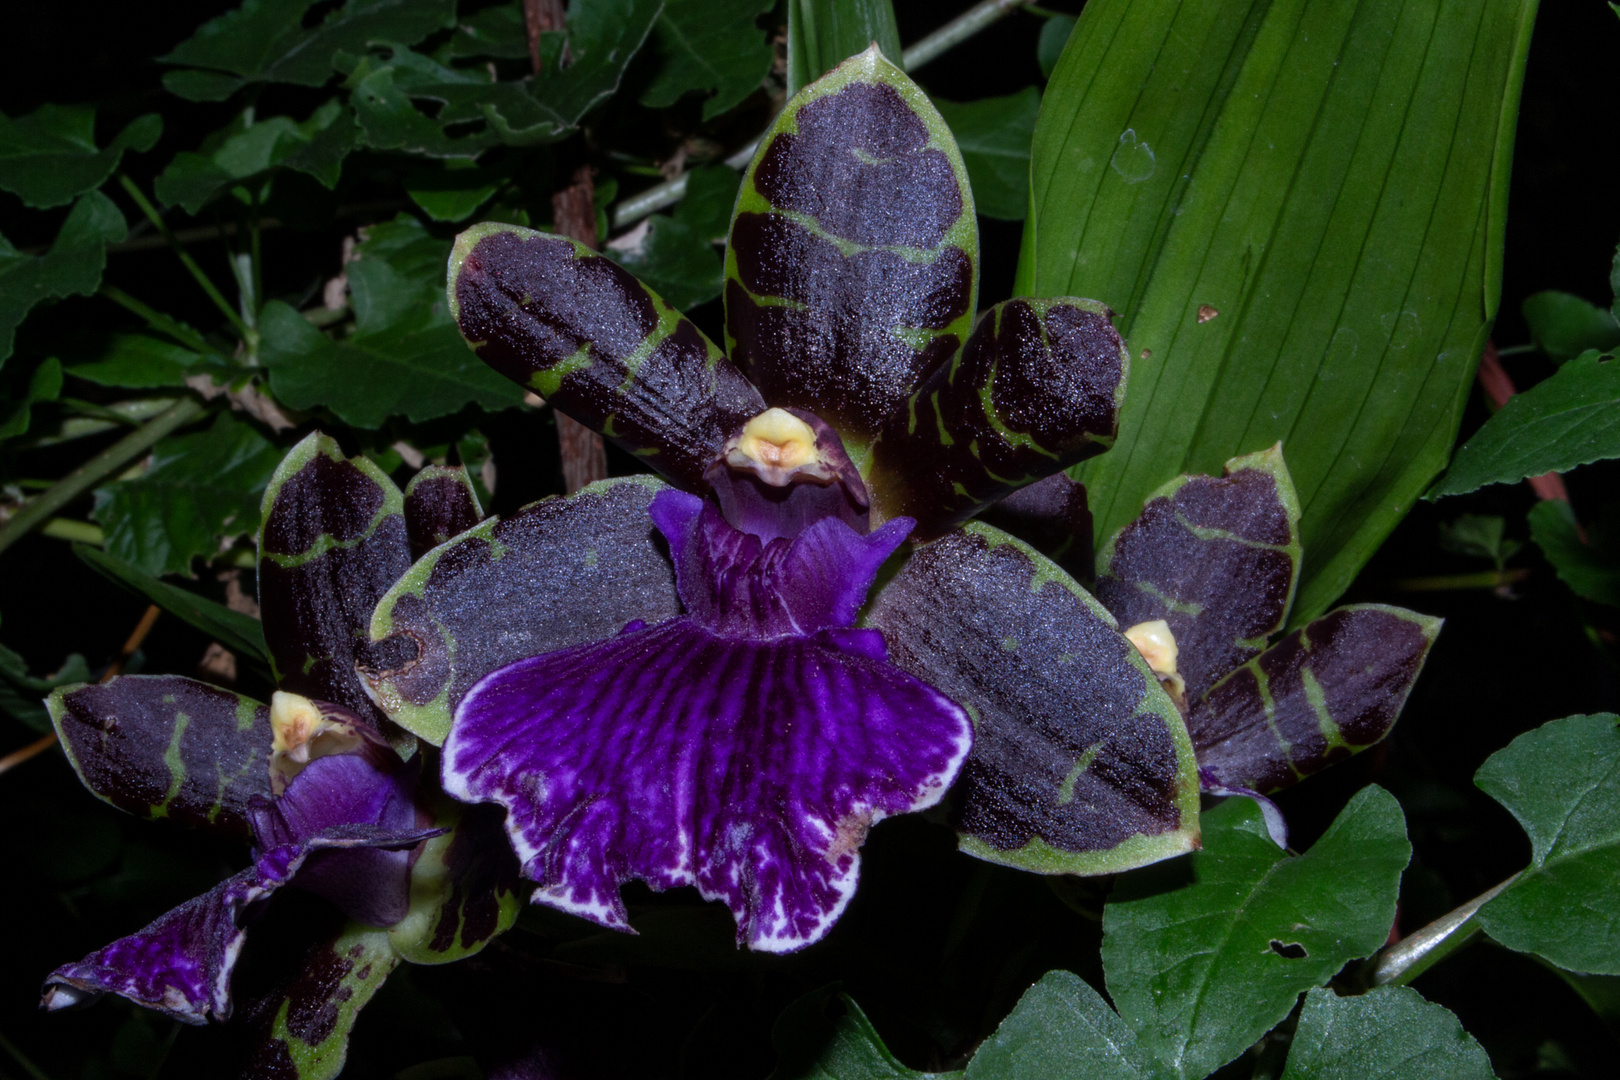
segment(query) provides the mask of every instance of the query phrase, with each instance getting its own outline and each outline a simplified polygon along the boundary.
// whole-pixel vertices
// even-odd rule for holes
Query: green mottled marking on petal
[[[327,1080],[338,1075],[345,1061],[350,1033],[360,1011],[370,1000],[400,961],[385,932],[352,921],[329,945],[312,955],[289,989],[270,1025],[270,1039],[283,1045],[301,1080]],[[289,1022],[294,1000],[298,1002],[300,1021],[296,1026]],[[315,1043],[305,1042],[304,1034],[324,1032],[324,1038]],[[312,1025],[307,1018],[319,1017],[322,1023]]]
[[[1059,788],[1057,801],[1061,805],[1072,803],[1074,798],[1074,785],[1095,760],[1103,744],[1099,741],[1088,747],[1065,777]]]
[[[591,364],[590,345],[585,343],[572,356],[534,374],[529,381],[531,388],[543,398],[554,397],[560,388],[565,375],[588,368]]]
[[[170,784],[163,800],[152,811],[152,818],[164,818],[169,816],[169,804],[179,793],[185,778],[185,768],[181,753],[181,743],[186,729],[191,722],[188,714],[181,712],[175,714],[170,740],[163,759],[170,774]]]
[[[237,727],[238,731],[243,732],[249,731],[253,727],[259,705],[255,701],[244,699],[239,702],[236,714]]]
[[[938,391],[929,396],[938,431],[940,445],[945,446],[954,445],[955,440],[945,428],[938,401]]]
[[[486,817],[481,824],[490,826],[490,836],[466,836],[465,808],[442,795],[433,800],[434,823],[451,828],[451,832],[426,840],[412,866],[410,880],[410,906],[406,916],[387,930],[390,943],[400,957],[411,963],[433,965],[457,961],[477,953],[496,936],[513,927],[523,904],[517,888],[517,868],[514,860],[508,871],[499,865],[500,859],[511,860],[497,825]],[[477,848],[472,863],[454,864],[451,848],[459,841]],[[494,920],[488,919],[488,905],[496,907]],[[479,904],[482,911],[469,911],[468,904]]]
[[[1308,701],[1316,717],[1319,729],[1325,740],[1327,749],[1357,749],[1345,739],[1338,725],[1333,719],[1328,709],[1325,694],[1311,667],[1307,665],[1301,669],[1302,684]]]
[[[985,861],[1046,874],[1065,874],[1092,876],[1123,872],[1190,852],[1198,849],[1198,830],[1194,828],[1190,830],[1177,830],[1155,835],[1135,834],[1109,850],[1092,852],[1071,852],[1055,848],[1038,837],[1018,849],[1003,851],[975,837],[959,835],[958,849],[966,854]]]
[[[985,422],[1005,443],[1016,448],[1032,450],[1056,461],[1059,456],[1041,445],[1029,434],[1011,429],[1001,420],[993,401],[995,378],[999,363],[992,365],[987,379],[979,388],[978,392]]]
[[[321,535],[308,551],[300,554],[286,555],[265,551],[263,523],[259,535],[259,560],[269,559],[280,567],[291,569],[308,563],[332,550],[355,548],[371,539],[387,517],[404,514],[404,494],[375,462],[363,456],[347,458],[335,440],[316,431],[302,441],[281,462],[266,489],[261,505],[261,522],[267,522],[284,484],[300,472],[318,454],[359,471],[379,487],[383,495],[381,503],[363,531],[352,539],[340,541],[328,534]]]
[[[1196,617],[1202,613],[1204,609],[1203,605],[1195,602],[1183,602],[1167,595],[1152,582],[1144,581],[1138,581],[1134,583],[1137,589],[1153,597],[1166,607],[1169,611],[1191,617]]]

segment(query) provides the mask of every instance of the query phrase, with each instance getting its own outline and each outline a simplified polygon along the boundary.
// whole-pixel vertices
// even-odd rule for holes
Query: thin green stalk
[[[103,284],[98,291],[100,295],[120,305],[147,322],[150,327],[166,334],[197,352],[208,352],[213,351],[201,334],[168,315],[154,309],[114,286]]]
[[[112,446],[98,454],[38,496],[24,504],[0,530],[0,552],[38,526],[43,524],[74,499],[106,477],[115,473],[143,454],[160,439],[203,415],[207,409],[192,397],[186,397]]]
[[[1464,590],[1486,588],[1500,588],[1520,582],[1530,576],[1530,570],[1521,568],[1484,571],[1474,573],[1393,579],[1388,584],[1394,590],[1411,592]]]
[[[920,66],[965,41],[1017,8],[1026,4],[1028,0],[986,0],[904,50],[900,66],[907,71]],[[683,173],[620,202],[613,207],[611,218],[612,228],[620,229],[680,201],[685,196],[689,174]],[[739,170],[748,166],[764,134],[724,160],[727,165]]]
[[[250,223],[250,252],[252,269],[253,323],[256,329],[257,320],[256,315],[263,301],[262,252],[261,248],[260,203],[258,190],[254,189],[252,199]]]
[[[169,244],[177,256],[211,300],[233,325],[245,340],[255,336],[253,332],[186,250],[166,224],[159,213],[136,184],[126,174],[120,174],[120,182],[126,191]]]
[[[33,1080],[51,1080],[48,1074],[38,1067],[1,1033],[0,1036],[0,1045]]]
[[[1481,931],[1474,917],[1482,907],[1516,881],[1519,875],[1515,875],[1417,931],[1380,951],[1369,963],[1366,977],[1372,985],[1408,985],[1423,972],[1473,939]]]
[[[71,542],[84,543],[98,547],[105,546],[105,534],[103,529],[92,523],[57,517],[49,520],[40,530],[42,535]]]

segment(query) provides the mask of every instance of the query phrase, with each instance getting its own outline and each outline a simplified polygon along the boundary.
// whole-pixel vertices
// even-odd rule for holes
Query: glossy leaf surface
[[[186,589],[167,583],[104,551],[87,545],[75,545],[75,554],[94,569],[212,637],[225,647],[241,656],[269,663],[270,656],[259,620]]]
[[[1620,975],[1620,733],[1614,713],[1558,719],[1522,736],[1487,760],[1476,775],[1475,783],[1508,809],[1529,835],[1533,850],[1530,866],[1509,888],[1482,907],[1477,917],[1484,931],[1508,947],[1535,954],[1574,972]]]
[[[28,115],[12,119],[0,114],[0,188],[16,194],[28,207],[47,208],[65,204],[103,184],[117,167],[125,150],[149,151],[162,133],[162,120],[157,114],[147,114],[129,123],[105,148],[97,149],[94,138],[94,107],[46,104]]]
[[[448,311],[440,279],[450,246],[430,236],[418,220],[405,215],[373,227],[346,270],[356,319],[354,332],[338,341],[321,332],[285,303],[270,300],[260,316],[261,358],[270,371],[271,387],[279,401],[294,408],[327,408],[348,423],[373,429],[397,414],[418,422],[452,413],[473,402],[491,411],[517,404],[522,395],[466,351]]]
[[[312,25],[306,25],[306,14],[318,0],[247,0],[239,8],[203,24],[196,33],[160,60],[205,70],[170,72],[163,81],[167,90],[192,100],[217,101],[252,82],[285,82],[303,86],[320,86],[333,76],[333,57],[340,51],[361,53],[369,41],[380,36],[409,44],[453,23],[455,0],[348,0],[340,9],[328,11]]]
[[[970,178],[976,210],[983,216],[1009,220],[1023,220],[1028,205],[1030,147],[1040,106],[1041,94],[1033,85],[1015,94],[960,103],[934,99],[934,103],[955,137]]]
[[[1088,1080],[1146,1080],[1161,1075],[1161,1066],[1138,1046],[1136,1036],[1095,989],[1069,971],[1053,970],[1027,990],[996,1032],[980,1046],[963,1074],[964,1080],[1022,1080],[1027,1077],[1084,1077]]]
[[[641,95],[641,103],[653,108],[666,108],[691,91],[709,93],[702,112],[706,121],[732,108],[759,87],[769,73],[773,56],[771,46],[755,20],[773,8],[774,0],[667,0],[655,24],[650,46],[661,61],[656,74]]]
[[[89,360],[72,362],[66,369],[68,374],[100,385],[141,389],[184,386],[186,378],[204,373],[224,377],[230,371],[228,361],[216,354],[202,354],[153,335],[116,333],[109,335],[104,347]]]
[[[1552,471],[1560,472],[1601,459],[1620,457],[1620,359],[1590,350],[1560,367],[1553,375],[1523,393],[1516,394],[1457,452],[1451,468],[1431,493],[1432,498],[1466,493],[1488,484],[1510,482]]]
[[[188,826],[214,830],[248,842],[253,836],[248,813],[255,796],[269,797],[271,736],[268,708],[240,695],[194,680],[171,676],[122,676],[105,684],[59,689],[46,702],[66,753],[85,786],[103,800],[141,818],[174,820]]]
[[[956,824],[962,849],[979,858],[1044,873],[1100,874],[1139,866],[1191,850],[1198,844],[1197,770],[1180,714],[1106,611],[1045,558],[991,527],[976,523],[917,549],[873,601],[865,623],[883,631],[894,663],[926,681],[969,710],[975,725],[975,744],[957,786]]]
[[[613,438],[661,473],[695,488],[729,436],[765,407],[759,395],[694,324],[612,261],[568,238],[492,223],[473,227],[458,238],[451,262],[448,287],[452,314],[475,356],[522,386],[534,390],[572,418]]]
[[[1532,508],[1528,514],[1532,539],[1553,566],[1559,578],[1576,594],[1592,601],[1620,607],[1620,553],[1611,534],[1595,525],[1583,535],[1571,505],[1560,500],[1543,500]]]
[[[1145,1049],[1157,1056],[1174,1076],[1196,1080],[1235,1057],[1290,1012],[1300,991],[1322,985],[1350,959],[1368,955],[1386,941],[1394,917],[1399,880],[1411,854],[1400,807],[1391,795],[1375,786],[1361,790],[1305,856],[1280,854],[1254,801],[1231,798],[1204,815],[1203,849],[1189,860],[1122,877],[1105,909],[1102,953],[1109,994]]]
[[[355,669],[364,644],[364,632],[377,601],[411,565],[403,495],[379,468],[363,456],[347,460],[333,440],[317,432],[305,438],[281,462],[264,495],[259,542],[259,599],[265,637],[271,652],[280,689],[346,707],[364,717],[376,716]]]
[[[901,45],[891,0],[788,0],[787,91],[789,97],[832,70],[846,59],[862,52],[875,42],[892,64],[901,62]]]
[[[471,686],[488,673],[523,658],[613,636],[635,618],[653,622],[679,614],[672,567],[646,512],[661,484],[645,476],[601,483],[565,499],[548,499],[525,508],[506,520],[490,520],[423,557],[377,604],[370,628],[372,642],[365,677],[378,702],[393,720],[436,745],[443,742],[454,709]]]
[[[204,431],[170,437],[157,444],[146,472],[134,479],[117,481],[98,489],[92,516],[106,527],[106,553],[148,574],[190,573],[194,557],[211,557],[221,549],[221,542],[257,530],[261,497],[281,454],[253,425],[225,412]]]
[[[16,328],[34,306],[46,300],[93,293],[100,284],[108,244],[122,241],[127,235],[127,225],[116,205],[102,193],[92,192],[81,198],[69,213],[49,250],[43,256],[27,256],[0,235],[0,366],[11,353]]]
[[[1082,469],[1103,538],[1131,519],[1144,496],[1180,472],[1209,472],[1232,455],[1283,440],[1299,493],[1307,563],[1294,615],[1296,624],[1323,612],[1445,463],[1477,358],[1497,306],[1508,167],[1534,0],[1389,0],[1368,4],[1259,0],[1186,6],[1167,0],[1089,3],[1047,88],[1032,157],[1033,206],[1015,293],[1092,296],[1117,310],[1136,365],[1115,450]]]
[[[954,355],[972,327],[977,285],[977,225],[965,169],[948,128],[920,88],[874,49],[865,51],[791,101],[763,138],[739,193],[726,260],[726,332],[729,354],[773,405],[805,408],[835,426],[857,463],[879,428],[924,376]]]
[[[1456,1016],[1442,1006],[1425,1001],[1418,992],[1407,987],[1384,986],[1355,997],[1341,997],[1326,988],[1309,990],[1292,1043],[1282,1080],[1427,1080],[1443,1077],[1447,1080],[1495,1080],[1488,1054],[1462,1027]]]

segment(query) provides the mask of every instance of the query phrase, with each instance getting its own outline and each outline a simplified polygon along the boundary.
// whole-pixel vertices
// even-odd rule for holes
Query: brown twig
[[[554,409],[557,427],[561,464],[566,492],[572,494],[588,484],[607,477],[605,445],[600,435]],[[598,244],[593,178],[594,170],[587,164],[575,170],[570,185],[552,196],[553,224],[556,231],[594,249]]]
[[[562,30],[565,23],[565,0],[524,0],[523,5],[531,65],[536,75],[541,72],[543,63],[539,50],[542,33]],[[561,60],[566,67],[568,60],[566,44]]]
[[[161,609],[155,605],[149,605],[122,648],[119,658],[110,665],[98,682],[104,683],[117,676],[133,654],[138,650],[161,613]],[[57,743],[57,733],[53,731],[0,759],[0,775],[44,752]]]

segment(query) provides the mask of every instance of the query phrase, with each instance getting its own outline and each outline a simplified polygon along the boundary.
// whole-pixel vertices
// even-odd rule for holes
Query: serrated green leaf
[[[1259,808],[1251,799],[1233,798],[1203,815],[1203,850],[1190,857],[1191,881],[1185,881],[1186,863],[1168,864],[1123,876],[1104,912],[1103,960],[1109,994],[1145,1049],[1157,1056],[1175,1076],[1195,1080],[1231,1060],[1290,1012],[1300,991],[1324,984],[1349,960],[1371,954],[1389,937],[1401,874],[1411,854],[1400,807],[1389,793],[1373,785],[1358,793],[1306,855],[1286,856],[1271,841]]]
[[[768,1080],[929,1080],[933,1078],[962,1077],[961,1073],[922,1073],[908,1068],[895,1059],[858,1005],[848,995],[834,994],[834,987],[825,987],[804,996],[785,1009],[772,1029],[772,1043],[777,1055],[777,1066]]]
[[[389,416],[404,415],[415,423],[452,413],[473,402],[491,411],[520,403],[523,392],[489,368],[467,349],[447,311],[442,278],[451,243],[433,238],[417,220],[405,215],[373,227],[346,270],[356,317],[355,332],[339,341],[321,332],[289,306],[276,300],[267,304],[260,317],[261,360],[270,370],[271,388],[278,400],[297,409],[326,408],[355,427],[378,428]]]
[[[1589,600],[1620,607],[1620,554],[1607,532],[1594,525],[1583,539],[1580,527],[1570,504],[1561,500],[1542,500],[1528,514],[1533,540],[1554,568],[1559,578],[1577,594]]]
[[[1608,350],[1620,345],[1620,324],[1611,312],[1570,293],[1550,290],[1533,294],[1524,300],[1521,309],[1536,345],[1552,359],[1563,362],[1590,349]]]
[[[1033,86],[1014,94],[964,103],[933,100],[956,139],[969,174],[976,210],[984,216],[1009,220],[1023,220],[1028,205],[1030,148],[1041,100],[1039,91]]]
[[[206,431],[170,437],[155,445],[150,466],[142,476],[97,488],[92,516],[106,529],[106,552],[148,574],[189,573],[192,558],[217,554],[223,542],[257,530],[261,495],[281,456],[279,451],[251,425],[223,412]]]
[[[160,338],[141,334],[111,334],[102,350],[92,359],[71,363],[66,369],[67,374],[104,386],[141,389],[184,386],[186,377],[203,372],[224,372],[232,368],[228,360],[216,354],[204,355]]]
[[[0,367],[12,352],[16,328],[34,306],[46,300],[91,293],[99,288],[107,244],[121,241],[128,235],[125,220],[114,203],[98,191],[83,196],[69,213],[47,254],[35,257],[21,253],[0,235]]]
[[[505,90],[516,90],[509,84],[494,85],[486,70],[450,68],[400,45],[382,45],[388,59],[377,56],[364,57],[349,73],[347,85],[353,90],[351,101],[367,145],[379,149],[400,149],[425,156],[453,160],[474,158],[499,141],[487,130],[450,134],[445,128],[482,118],[475,103]],[[415,98],[425,98],[439,104],[436,116],[430,117],[415,107]]]
[[[74,546],[75,554],[84,562],[116,583],[144,597],[154,604],[207,634],[243,658],[269,665],[270,659],[259,621],[186,589],[162,581],[99,549],[80,544]]]
[[[261,122],[252,122],[250,110],[205,142],[202,152],[180,152],[154,183],[154,194],[167,206],[179,205],[194,215],[209,201],[236,183],[283,166],[309,175],[330,189],[340,178],[342,162],[355,145],[359,133],[347,108],[335,98],[318,107],[303,123],[286,116],[274,116]]]
[[[1044,77],[1050,78],[1072,33],[1077,21],[1072,15],[1053,15],[1048,18],[1043,26],[1037,41],[1037,60]]]
[[[1483,930],[1509,948],[1535,954],[1565,969],[1591,974],[1620,975],[1620,730],[1615,713],[1557,719],[1523,735],[1487,759],[1476,774],[1474,783],[1508,809],[1528,834],[1533,848],[1530,867],[1507,889],[1482,907],[1477,917]]]
[[[787,95],[791,98],[802,88],[828,72],[848,58],[862,52],[875,42],[890,63],[899,64],[902,53],[896,21],[891,0],[787,0]]]
[[[208,70],[204,72],[172,72],[164,81],[170,91],[195,100],[222,100],[241,87],[253,82],[284,82],[307,86],[322,86],[333,74],[333,59],[340,50],[360,54],[371,40],[381,37],[411,45],[437,30],[454,25],[454,0],[350,0],[312,27],[304,27],[305,15],[319,0],[248,0],[239,8],[205,23],[188,39],[159,60]]]
[[[1359,997],[1340,998],[1330,990],[1314,989],[1308,993],[1290,1048],[1283,1080],[1431,1080],[1442,1076],[1448,1080],[1495,1080],[1488,1054],[1462,1027],[1456,1016],[1440,1005],[1430,1003],[1410,987],[1379,987]]]
[[[1071,972],[1056,970],[1049,973],[1027,991],[993,1035],[981,1045],[962,1075],[965,1080],[1023,1080],[1027,1078],[1083,1077],[1087,1080],[1148,1080],[1163,1074],[1160,1065],[1138,1047],[1135,1035],[1094,988]]]
[[[1117,311],[1134,360],[1116,446],[1080,469],[1102,539],[1132,519],[1146,494],[1179,473],[1211,473],[1228,457],[1282,440],[1302,500],[1305,564],[1292,619],[1297,626],[1323,613],[1443,466],[1498,299],[1508,170],[1535,0],[1381,0],[1363,4],[1270,0],[1188,5],[1172,0],[1094,0],[1086,6],[1046,91],[1032,154],[1032,205],[1015,294],[1091,296]]]
[[[61,393],[63,378],[60,362],[54,357],[46,360],[35,370],[21,401],[7,411],[0,412],[0,440],[13,438],[26,434],[31,424],[33,406],[40,403],[57,400]]]
[[[65,204],[103,184],[117,167],[125,150],[149,151],[162,133],[162,119],[156,114],[146,114],[127,125],[105,149],[97,149],[94,139],[94,107],[47,104],[27,116],[11,119],[0,113],[0,188],[18,195],[28,207],[47,208]]]
[[[757,18],[773,9],[775,0],[665,0],[664,8],[654,27],[651,46],[658,61],[657,71],[641,95],[641,104],[654,108],[668,107],[689,92],[700,91],[713,95],[704,103],[703,120],[708,120],[732,108],[760,86],[771,70],[773,51],[764,31],[757,24]]]
[[[1548,379],[1513,397],[1458,451],[1450,469],[1427,497],[1432,498],[1463,494],[1489,484],[1510,482],[1552,471],[1562,472],[1593,461],[1620,456],[1620,363],[1607,354],[1590,351],[1566,363]]]

